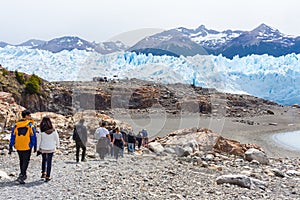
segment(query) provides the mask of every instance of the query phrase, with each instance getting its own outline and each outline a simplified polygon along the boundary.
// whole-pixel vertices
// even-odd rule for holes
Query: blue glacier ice
[[[133,52],[120,52],[107,55],[103,55],[93,52],[88,52],[79,50],[65,51],[54,53],[47,51],[22,47],[7,46],[0,49],[0,62],[6,69],[14,71],[15,70],[31,74],[36,74],[49,81],[92,80],[93,77],[105,77],[112,79],[116,77],[121,78],[136,78],[145,80],[156,81],[163,83],[181,83],[194,84],[198,86],[214,88],[222,92],[248,94],[270,100],[283,105],[300,104],[300,69],[299,54],[290,54],[285,56],[277,57],[266,55],[253,55],[240,58],[236,56],[232,59],[227,59],[221,55],[217,56],[207,55],[198,55],[191,57],[180,56],[180,57],[144,55]]]

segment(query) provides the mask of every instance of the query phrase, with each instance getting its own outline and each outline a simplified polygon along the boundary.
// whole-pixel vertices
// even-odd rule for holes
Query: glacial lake
[[[273,138],[275,141],[281,145],[285,146],[290,149],[300,151],[300,130],[298,131],[289,132],[283,133],[279,133],[274,135]]]

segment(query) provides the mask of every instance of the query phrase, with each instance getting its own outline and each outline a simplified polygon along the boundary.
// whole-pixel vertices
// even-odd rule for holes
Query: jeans
[[[42,173],[46,172],[46,177],[50,177],[52,162],[52,158],[54,153],[53,152],[51,153],[42,153]]]
[[[142,144],[142,138],[137,138],[138,144],[138,149],[140,149]]]
[[[86,146],[81,142],[76,142],[76,161],[79,162],[79,156],[80,148],[82,148],[82,152],[81,161],[84,161],[86,153]]]
[[[21,175],[26,176],[26,172],[29,164],[31,153],[31,148],[30,150],[20,151],[18,149],[17,153],[18,151],[19,160]]]
[[[134,148],[134,143],[128,143],[128,152],[132,152],[133,153],[135,149]]]

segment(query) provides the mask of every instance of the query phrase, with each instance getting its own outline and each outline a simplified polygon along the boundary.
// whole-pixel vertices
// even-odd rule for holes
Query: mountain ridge
[[[203,55],[222,55],[231,59],[235,56],[243,57],[254,54],[260,55],[265,54],[271,55],[276,57],[293,53],[300,53],[300,36],[292,36],[281,33],[278,29],[273,28],[263,23],[257,27],[250,31],[232,30],[217,31],[206,27],[204,24],[194,29],[190,29],[183,27],[173,28],[144,38],[132,46],[128,46],[119,41],[113,42],[102,42],[98,43],[94,41],[92,42],[82,39],[76,36],[66,36],[60,37],[47,41],[32,39],[17,45],[13,45],[0,41],[0,47],[4,47],[8,45],[15,46],[26,46],[30,48],[46,50],[55,53],[65,50],[70,51],[75,49],[96,52],[103,54],[107,54],[122,51],[133,51],[139,53],[151,53],[154,55],[160,55],[164,50],[166,55],[174,55],[193,56],[198,54]]]

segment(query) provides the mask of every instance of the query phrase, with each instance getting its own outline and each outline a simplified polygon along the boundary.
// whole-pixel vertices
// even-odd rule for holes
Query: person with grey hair
[[[97,129],[96,130],[94,134],[96,140],[97,139],[98,141],[96,147],[96,151],[99,155],[101,160],[103,160],[105,155],[108,153],[109,145],[110,141],[111,141],[110,137],[110,133],[109,132],[106,128],[106,122],[102,122],[100,127]]]

